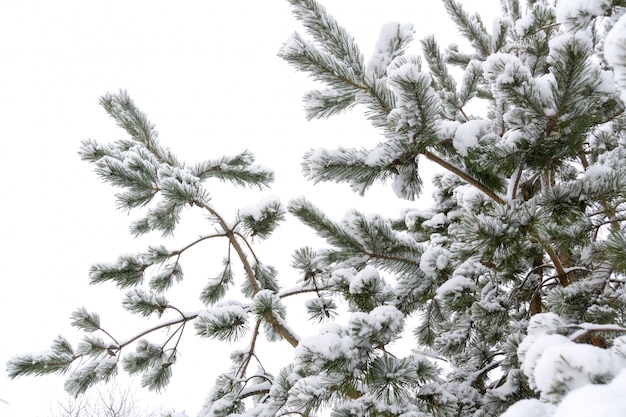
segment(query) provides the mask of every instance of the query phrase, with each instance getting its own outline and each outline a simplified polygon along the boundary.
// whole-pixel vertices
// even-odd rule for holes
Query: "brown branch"
[[[512,191],[511,196],[510,195],[511,200],[514,200],[517,193],[523,172],[524,172],[523,167],[525,165],[529,152],[528,152],[526,153],[525,153],[516,173],[516,176]]]
[[[332,288],[331,284],[320,288],[309,288],[291,289],[289,291],[278,293],[279,298],[286,298],[291,296],[296,295],[307,293],[316,292],[327,290]]]
[[[564,287],[568,286],[570,283],[569,279],[560,259],[555,251],[551,247],[544,243],[540,242],[543,247],[553,263],[556,270],[560,285]]]
[[[183,324],[198,317],[197,313],[188,316],[184,316],[180,318],[173,320],[168,321],[155,326],[142,332],[128,340],[122,343],[118,344],[117,348],[120,349],[129,345],[144,336],[158,330],[178,324]]]
[[[205,240],[217,237],[224,237],[227,235],[225,234],[217,233],[219,234],[214,234],[210,235],[202,236],[196,240],[185,246],[180,249],[171,252],[169,256],[174,256],[182,254],[185,251],[189,249],[195,245]]]
[[[215,217],[222,228],[231,245],[236,251],[243,266],[254,294],[258,293],[261,289],[245,253],[237,238],[238,235],[214,209],[203,201],[196,199],[192,202],[199,207],[205,209]],[[280,335],[294,347],[298,345],[299,341],[299,337],[292,331],[280,320],[274,318],[268,321]]]
[[[263,394],[269,394],[270,390],[270,388],[266,388],[262,385],[259,385],[255,388],[257,389],[247,390],[243,395],[239,395],[238,398],[243,399],[244,399],[251,396]],[[244,391],[242,388],[242,392]]]
[[[204,202],[196,199],[192,202],[199,207],[205,209],[218,220],[218,222],[224,231],[225,236],[228,238],[230,243],[237,253],[242,263],[251,286],[255,294],[260,291],[260,288],[253,271],[244,251],[236,237],[234,231],[229,227],[224,219],[210,206]]]
[[[254,251],[252,247],[248,241],[242,234],[237,231],[233,232],[238,236],[240,236],[246,245],[251,254],[255,260],[256,263],[260,263],[260,262]]]
[[[254,356],[254,351],[256,343],[257,338],[259,333],[259,329],[261,324],[261,320],[257,320],[255,326],[252,338],[248,352],[248,357],[245,359],[237,373],[238,373],[239,378],[243,378],[245,375],[248,366],[251,360],[252,356]]]
[[[299,337],[290,329],[285,324],[282,319],[272,316],[272,319],[268,320],[268,321],[281,336],[294,347],[297,347],[299,343]]]
[[[423,151],[423,155],[427,157],[430,160],[436,163],[442,167],[458,176],[465,181],[474,186],[491,198],[495,202],[499,204],[503,204],[506,202],[502,198],[483,184],[476,180],[460,169],[439,157],[429,151]]]
[[[458,168],[428,151],[424,151],[423,153],[427,158],[441,166],[477,188],[488,196],[495,202],[499,204],[504,204],[505,202],[500,196]],[[543,242],[539,238],[537,232],[534,236],[541,245],[543,247],[553,263],[558,275],[560,284],[564,287],[570,283],[561,261],[555,251],[547,244]]]
[[[605,332],[626,333],[626,328],[616,325],[612,325],[607,325],[572,325],[566,326],[569,328],[579,330],[571,336],[572,341],[577,341],[584,337],[589,335],[595,332]]]

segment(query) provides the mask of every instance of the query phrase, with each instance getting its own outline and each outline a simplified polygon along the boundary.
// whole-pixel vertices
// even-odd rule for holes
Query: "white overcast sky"
[[[153,1],[118,0],[94,1],[0,0],[0,138],[4,155],[0,170],[2,201],[0,320],[0,360],[3,372],[0,378],[0,400],[0,417],[44,417],[51,403],[63,397],[63,379],[55,377],[7,379],[3,365],[14,354],[45,350],[57,334],[74,335],[67,317],[80,305],[100,313],[104,323],[124,339],[139,327],[119,314],[121,294],[107,286],[88,287],[87,271],[91,263],[114,260],[120,253],[135,252],[160,239],[134,241],[127,233],[128,215],[116,212],[111,189],[100,183],[87,164],[77,158],[80,141],[87,138],[108,142],[125,136],[96,103],[102,94],[125,89],[157,127],[162,143],[176,151],[183,160],[193,162],[251,149],[260,163],[275,168],[277,185],[270,193],[279,195],[283,201],[303,194],[338,218],[350,207],[395,216],[399,207],[420,206],[420,202],[395,205],[392,191],[381,186],[364,198],[352,195],[345,185],[321,185],[313,188],[302,179],[299,166],[301,154],[312,147],[373,146],[380,138],[357,113],[328,120],[305,122],[300,98],[313,84],[275,56],[279,47],[294,30],[301,30],[286,1]],[[355,37],[367,59],[382,24],[390,20],[414,23],[416,41],[434,32],[443,46],[459,40],[438,0],[322,0],[323,4]],[[170,390],[155,400],[194,416],[217,372],[227,371],[228,349],[222,353],[218,344],[206,341],[182,350]],[[290,223],[269,245],[278,245],[279,237],[293,245],[264,252],[268,264],[287,264],[293,249],[307,244],[308,237],[298,226]],[[208,262],[209,267],[185,278],[199,283],[187,290],[192,302],[180,305],[185,311],[199,308],[196,291],[202,280],[216,272],[223,254],[216,248]],[[216,207],[236,207],[253,202],[264,193],[226,193],[219,187],[213,196]],[[498,8],[498,0],[464,1],[468,11],[484,10],[487,27]],[[291,278],[288,270],[280,276],[286,286]],[[290,355],[292,351],[276,348],[277,355]]]

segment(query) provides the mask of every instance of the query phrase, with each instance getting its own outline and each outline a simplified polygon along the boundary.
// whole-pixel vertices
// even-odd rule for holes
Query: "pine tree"
[[[467,14],[458,0],[443,0],[448,13],[470,46],[466,52],[453,45],[443,51],[433,36],[421,39],[421,56],[405,53],[415,34],[410,24],[390,23],[383,28],[373,54],[367,62],[351,35],[316,0],[289,0],[306,33],[293,33],[278,55],[323,86],[304,95],[305,111],[308,119],[331,117],[360,105],[383,139],[373,149],[313,149],[303,157],[303,173],[308,180],[345,183],[362,195],[375,182],[389,181],[398,198],[413,201],[423,193],[419,165],[426,160],[442,168],[434,180],[434,204],[429,210],[409,208],[396,220],[354,210],[340,220],[331,219],[304,197],[283,205],[273,198],[227,219],[208,196],[204,183],[214,179],[240,186],[267,188],[273,173],[257,164],[249,151],[188,166],[160,144],[154,127],[124,92],[104,96],[100,103],[130,138],[108,145],[84,141],[80,157],[93,164],[103,180],[123,189],[116,197],[122,210],[143,208],[146,214],[130,226],[134,236],[154,231],[171,236],[187,207],[203,210],[216,230],[174,251],[158,244],[137,255],[122,255],[115,263],[94,265],[89,273],[92,284],[112,281],[126,292],[123,306],[133,314],[169,318],[135,338],[121,342],[101,327],[98,315],[82,308],[72,314],[72,324],[88,334],[76,347],[60,336],[46,354],[17,356],[8,365],[9,376],[71,372],[65,386],[74,395],[115,374],[119,365],[132,374],[141,374],[144,386],[159,390],[167,385],[178,354],[178,342],[188,322],[193,322],[197,335],[232,342],[248,337],[248,344],[232,353],[232,371],[218,376],[201,416],[314,414],[330,409],[333,416],[522,416],[575,415],[582,400],[587,407],[604,407],[605,415],[624,415],[626,406],[619,396],[598,405],[593,399],[626,388],[625,217],[626,187],[626,118],[618,87],[626,61],[619,42],[625,2],[602,0],[585,2],[501,0],[502,15],[488,31],[480,16]],[[226,238],[228,250],[219,273],[207,283],[200,296],[207,310],[190,314],[170,304],[164,295],[183,278],[181,259],[187,249],[207,239]],[[302,275],[285,290],[277,280],[277,269],[260,261],[254,250],[283,220],[288,211],[326,240],[327,248],[296,248],[292,264]],[[285,341],[295,347],[295,359],[287,361],[277,375],[250,370],[261,329],[269,341]],[[306,310],[312,321],[324,323],[316,336],[301,339],[287,323],[284,297],[307,294]],[[413,331],[414,355],[395,355],[391,345],[400,339],[409,316],[421,319]],[[244,269],[242,291],[246,301],[229,296],[240,266]],[[161,343],[150,342],[142,336],[166,328],[171,330]],[[350,315],[337,314],[345,306]]]

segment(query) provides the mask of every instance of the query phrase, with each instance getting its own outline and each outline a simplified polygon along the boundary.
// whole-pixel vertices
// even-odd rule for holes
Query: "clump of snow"
[[[571,392],[561,401],[553,417],[596,416],[626,416],[626,374],[626,370],[622,370],[609,384],[603,385],[586,385]]]
[[[552,334],[556,333],[560,328],[564,328],[567,324],[563,319],[556,314],[551,312],[547,312],[549,313],[545,313],[534,315],[531,319],[527,327],[527,335],[535,335]]]
[[[599,72],[600,76],[599,80],[599,84],[595,87],[595,91],[610,94],[615,94],[617,91],[617,86],[614,77],[613,72],[605,70],[600,70]]]
[[[377,327],[382,327],[387,326],[394,329],[402,329],[404,321],[404,315],[396,307],[389,305],[384,305],[375,308],[369,313],[371,318],[373,322],[377,323]]]
[[[446,214],[442,213],[437,213],[428,220],[426,220],[421,224],[424,226],[429,227],[433,227],[433,228],[445,225],[447,218]]]
[[[557,84],[553,73],[549,73],[536,78],[534,84],[544,106],[544,112],[546,116],[550,117],[556,115],[556,110],[554,107],[554,98],[553,89],[555,89]]]
[[[216,323],[225,317],[235,317],[243,319],[246,319],[248,315],[248,307],[239,301],[233,300],[229,300],[198,313],[197,325],[201,326],[202,319],[210,323]]]
[[[529,380],[529,384],[531,388],[537,389],[537,385],[535,381],[535,372],[538,362],[545,350],[552,346],[557,346],[564,345],[570,342],[565,336],[553,334],[535,337],[531,336],[526,337],[518,347],[518,356],[522,362],[522,370]],[[538,373],[541,374],[541,368]]]
[[[517,402],[507,409],[507,411],[500,417],[550,417],[552,406],[551,406],[536,399],[525,399]],[[572,415],[567,417],[573,417]]]
[[[375,268],[369,266],[364,269],[356,274],[350,281],[349,292],[352,294],[358,294],[379,283],[380,281],[380,276],[378,272]]]
[[[524,36],[528,30],[532,27],[535,22],[535,19],[532,13],[527,13],[526,15],[519,19],[515,23],[515,31],[518,36]]]
[[[490,132],[491,121],[486,119],[480,119],[476,120],[471,120],[464,123],[457,127],[456,131],[453,138],[453,145],[462,156],[467,156],[469,149],[476,147],[479,143],[479,139]]]
[[[426,218],[427,219],[434,215],[430,212],[418,210],[409,210],[405,215],[405,224],[409,229],[413,229],[418,221],[418,220]]]
[[[511,152],[515,151],[517,148],[517,143],[525,139],[527,134],[523,130],[519,129],[515,129],[505,132],[503,136],[502,135],[503,141],[499,146]]]
[[[429,74],[423,72],[418,64],[413,62],[407,62],[397,67],[390,67],[388,70],[388,76],[391,78],[395,78],[414,81],[417,83],[424,82],[430,83],[431,79]]]
[[[388,22],[381,27],[380,33],[373,53],[367,65],[367,71],[368,75],[381,75],[386,69],[395,57],[390,51],[397,52],[397,44],[405,45],[413,40],[414,29],[412,24],[408,23],[401,24],[398,22]]]
[[[623,354],[622,348],[626,342],[626,338],[622,341],[623,336],[616,339],[613,347],[606,349],[583,343],[576,343],[570,338],[554,332],[564,329],[565,322],[554,313],[546,313],[533,316],[528,324],[528,334],[518,346],[518,356],[522,363],[522,370],[528,378],[529,386],[540,393],[542,402],[557,404],[557,415],[561,416],[588,415],[586,414],[566,414],[558,403],[562,401],[575,403],[579,392],[595,395],[596,391],[609,392],[613,389],[613,379],[617,387],[626,382],[626,378],[620,379],[626,367],[626,358]],[[528,404],[508,409],[506,416],[519,416],[526,407],[535,407]],[[617,402],[614,409],[624,410],[624,403]],[[626,415],[622,413],[614,414],[605,414],[598,415]],[[563,409],[570,411],[574,409],[567,406]]]
[[[559,0],[556,5],[556,16],[557,22],[561,24],[568,30],[586,26],[594,17],[603,15],[612,7],[612,0]]]
[[[489,56],[483,64],[483,74],[487,80],[500,84],[506,84],[515,82],[516,79],[523,78],[525,79],[532,78],[530,69],[524,65],[518,57],[514,55],[506,53],[494,53]]]
[[[463,276],[457,276],[452,277],[443,283],[436,291],[437,296],[441,299],[447,295],[451,295],[455,298],[467,290],[472,291],[476,289],[476,284],[470,279]]]
[[[296,408],[303,403],[315,401],[324,396],[329,388],[334,382],[325,376],[323,377],[319,375],[310,375],[298,380],[290,390],[290,394],[288,400],[288,405]]]
[[[270,195],[265,197],[255,204],[245,206],[240,209],[239,212],[241,216],[250,216],[256,221],[261,221],[265,217],[263,212],[266,211],[272,207],[280,207],[280,199],[275,195]]]
[[[421,180],[419,176],[417,161],[417,157],[414,157],[415,162],[396,167],[399,170],[391,184],[391,188],[396,196],[402,199],[411,200],[415,200],[415,195],[419,193],[421,189]]]
[[[353,268],[340,268],[333,271],[331,276],[332,282],[336,285],[342,285],[349,284],[357,271]]]
[[[420,258],[420,268],[428,277],[436,278],[439,272],[447,266],[449,257],[449,253],[445,248],[438,246],[430,246],[425,251]]]
[[[623,15],[617,22],[606,37],[604,47],[604,56],[608,63],[613,67],[615,79],[622,91],[621,96],[622,101],[626,102],[626,15]]]
[[[157,175],[160,181],[162,182],[168,179],[172,179],[184,184],[195,184],[199,182],[199,178],[192,174],[191,170],[187,168],[183,168],[167,165],[161,165],[158,170]]]
[[[482,205],[486,198],[485,194],[479,190],[475,187],[470,185],[465,185],[456,188],[453,193],[458,205],[469,211]]]
[[[431,123],[430,116],[434,119],[437,103],[436,95],[432,87],[432,79],[428,73],[421,71],[419,58],[409,58],[405,60],[394,60],[387,71],[390,86],[396,97],[395,107],[389,114],[387,118],[390,126],[394,126],[395,132],[400,132],[398,138],[402,140],[411,138],[412,134],[405,136],[407,130],[412,130],[426,122]]]
[[[549,44],[550,54],[548,58],[548,62],[552,62],[560,57],[555,53],[559,50],[562,50],[570,48],[573,53],[578,53],[592,50],[593,44],[591,37],[588,33],[581,31],[574,32],[568,32],[550,39]]]
[[[593,165],[588,167],[586,171],[584,173],[584,177],[591,180],[596,179],[605,175],[612,172],[612,169],[609,167],[601,165]]]
[[[382,344],[386,344],[394,340],[404,328],[404,316],[395,306],[386,305],[374,308],[370,313],[356,312],[351,315],[348,325],[352,335],[359,344],[368,344],[375,340]]]
[[[537,361],[533,374],[536,387],[545,396],[549,399],[559,400],[561,396],[575,389],[594,383],[604,382],[613,378],[616,368],[615,358],[609,350],[590,345],[573,343],[567,339],[567,343],[558,343],[546,347]],[[551,335],[546,337],[553,338],[558,335]],[[539,338],[535,343],[543,339]]]
[[[448,139],[453,138],[457,128],[462,124],[458,121],[454,120],[440,120],[437,125],[436,132],[437,136],[441,139]]]
[[[321,328],[319,334],[314,336],[308,337],[301,340],[295,350],[296,362],[296,367],[305,367],[313,373],[317,372],[321,372],[325,364],[329,361],[340,359],[350,359],[354,357],[354,341],[352,337],[348,336],[339,324],[331,324]]]
[[[370,166],[384,166],[388,164],[402,155],[402,150],[388,145],[387,143],[383,143],[370,150],[363,162]]]

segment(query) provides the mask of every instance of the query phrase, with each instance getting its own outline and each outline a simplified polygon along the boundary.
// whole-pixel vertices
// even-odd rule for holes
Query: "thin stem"
[[[332,287],[333,286],[329,285],[319,288],[320,287],[314,288],[308,288],[294,289],[290,290],[287,292],[283,292],[279,294],[280,299],[285,298],[295,295],[313,292],[319,293],[317,292],[331,289]]]
[[[119,344],[117,340],[108,332],[102,328],[99,328],[100,332],[101,331],[114,341],[115,344],[119,346]]]
[[[465,112],[463,108],[463,106],[458,106],[457,109],[463,117],[466,122],[470,120],[468,116]]]
[[[246,238],[240,233],[236,231],[234,232],[237,236],[241,237],[245,244],[255,260],[256,263],[259,263],[259,260],[254,251],[252,247]]]
[[[123,343],[118,344],[118,348],[121,349],[131,344],[139,339],[144,336],[158,330],[172,326],[178,324],[185,323],[194,319],[198,317],[197,313],[188,316],[184,316],[180,318],[173,320],[168,321],[155,326],[142,332],[128,340]]]
[[[205,240],[218,237],[224,237],[227,235],[223,233],[218,233],[216,234],[202,236],[189,244],[178,250],[171,252],[170,256],[174,256],[178,255],[179,256],[185,251],[199,243]]]
[[[254,353],[256,342],[258,336],[261,323],[261,320],[257,320],[255,326],[252,338],[249,349],[247,355],[248,355],[238,372],[238,377],[242,379],[245,375],[248,366]]]

